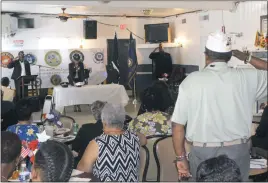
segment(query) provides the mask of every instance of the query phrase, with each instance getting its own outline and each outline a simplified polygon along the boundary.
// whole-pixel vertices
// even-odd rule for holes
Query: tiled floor
[[[65,108],[66,114],[66,115],[74,118],[75,120],[79,125],[80,126],[86,123],[94,123],[95,121],[93,116],[91,113],[90,106],[88,105],[80,105],[82,112],[74,112],[74,110],[73,106],[69,106]],[[128,105],[125,107],[126,111],[127,114],[132,117],[136,117],[137,114],[140,106],[139,102],[137,105],[133,105],[133,99],[130,99]],[[41,113],[39,112],[33,114],[33,121],[37,121],[41,119],[40,118]]]

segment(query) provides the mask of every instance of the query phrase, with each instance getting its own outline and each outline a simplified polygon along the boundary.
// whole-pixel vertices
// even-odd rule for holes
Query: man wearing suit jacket
[[[24,52],[22,51],[20,51],[18,55],[13,61],[9,63],[7,67],[10,69],[14,68],[11,78],[12,80],[13,78],[16,90],[16,99],[17,101],[20,97],[22,89],[20,85],[20,84],[19,80],[17,80],[20,76],[31,75],[30,66],[29,62],[25,61],[24,58]],[[28,96],[28,86],[24,86],[24,96],[21,97],[23,98]]]

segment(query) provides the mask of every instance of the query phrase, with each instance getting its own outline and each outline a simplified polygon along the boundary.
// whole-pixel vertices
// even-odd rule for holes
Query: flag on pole
[[[129,85],[130,89],[133,89],[134,87],[134,78],[136,74],[137,65],[138,65],[137,61],[136,48],[136,44],[134,39],[133,38],[132,33],[130,33],[129,45],[128,56],[128,87]]]
[[[113,50],[112,59],[109,63],[109,60],[107,66],[107,70],[109,81],[109,83],[118,83],[119,81],[120,72],[119,71],[119,64],[118,57],[119,59],[118,48],[118,44],[117,35],[115,32],[115,35],[113,43]]]

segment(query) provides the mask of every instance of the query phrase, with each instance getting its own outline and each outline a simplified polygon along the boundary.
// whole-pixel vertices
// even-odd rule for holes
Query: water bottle
[[[39,133],[42,133],[44,131],[44,127],[45,126],[41,125],[39,127]]]
[[[30,173],[26,167],[26,164],[24,160],[21,164],[19,174],[19,181],[22,182],[29,182],[30,178]]]
[[[74,125],[73,134],[76,135],[77,135],[79,127],[79,126],[76,122]]]

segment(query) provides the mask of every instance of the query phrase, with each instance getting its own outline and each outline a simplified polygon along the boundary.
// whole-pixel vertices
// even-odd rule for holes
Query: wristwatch
[[[244,60],[245,64],[246,64],[250,62],[252,57],[252,53],[250,52],[249,51],[246,59],[245,62]]]

